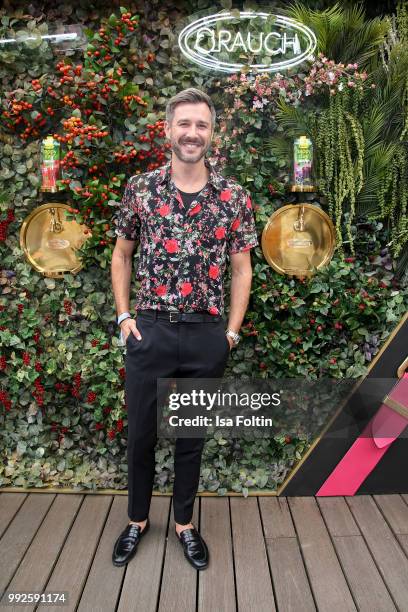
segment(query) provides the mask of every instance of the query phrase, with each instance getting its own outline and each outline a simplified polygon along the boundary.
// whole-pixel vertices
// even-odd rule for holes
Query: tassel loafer
[[[176,535],[182,546],[184,551],[184,555],[190,564],[197,570],[203,570],[208,566],[209,560],[209,552],[206,543],[195,527],[185,529],[178,535],[176,530]]]
[[[149,517],[143,529],[137,524],[129,523],[117,540],[113,549],[112,558],[113,565],[119,567],[128,563],[133,557],[137,551],[137,547],[142,537],[148,530],[150,526]]]

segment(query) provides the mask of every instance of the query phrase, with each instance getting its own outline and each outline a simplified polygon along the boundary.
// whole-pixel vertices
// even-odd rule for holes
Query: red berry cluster
[[[72,387],[71,392],[72,396],[77,398],[78,400],[79,398],[79,391],[81,383],[81,375],[80,373],[76,373],[73,378],[74,378],[74,383]]]
[[[6,411],[9,411],[11,408],[11,402],[6,391],[2,390],[0,390],[0,403],[2,403],[5,408]]]
[[[164,123],[161,119],[153,124],[147,124],[148,133],[139,136],[139,142],[145,143],[149,143],[151,147],[149,151],[142,150],[138,151],[136,148],[132,148],[128,153],[120,152],[114,152],[115,160],[119,163],[123,163],[128,164],[131,160],[136,159],[140,161],[152,160],[147,166],[147,170],[150,171],[162,166],[166,160],[165,150],[171,146],[170,143],[161,144],[157,147],[154,143],[155,139],[161,139],[166,135],[163,129]],[[123,145],[135,145],[130,141],[124,141]]]
[[[31,84],[34,90],[37,91],[41,89],[42,89],[42,87],[41,82],[37,79],[33,79],[31,82]]]
[[[46,122],[41,113],[38,112],[34,120],[36,125],[32,125],[32,119],[30,114],[34,104],[21,100],[17,100],[13,97],[8,100],[8,110],[5,110],[1,113],[5,120],[10,119],[10,121],[4,121],[4,126],[14,132],[16,129],[21,130],[20,137],[25,141],[29,136],[38,137],[40,134],[38,127],[44,126]]]
[[[55,382],[54,388],[59,392],[67,393],[70,389],[71,388],[69,384],[58,382],[56,384]]]
[[[80,138],[79,145],[89,151],[88,146],[93,140],[96,140],[106,137],[110,132],[101,130],[97,126],[93,125],[84,124],[82,120],[78,117],[73,116],[63,121],[63,127],[67,135],[63,136],[54,133],[54,138],[62,142],[71,144],[78,135]],[[72,151],[70,157],[72,157],[73,153]],[[84,143],[86,139],[87,143]]]
[[[97,396],[95,392],[91,391],[89,391],[87,397],[87,403],[92,403],[96,400]]]
[[[65,169],[66,168],[76,168],[79,162],[73,151],[68,151],[61,161],[60,166]]]
[[[41,385],[40,377],[36,377],[38,378],[34,381],[35,390],[33,392],[33,396],[39,406],[42,406],[44,403],[44,388],[42,384]]]
[[[131,116],[133,114],[132,111],[133,105],[131,104],[133,100],[138,104],[141,106],[146,107],[148,106],[147,102],[143,100],[140,96],[133,94],[131,95],[127,95],[123,97],[124,108],[125,108],[127,116]]]
[[[0,371],[4,371],[6,369],[7,365],[6,357],[4,356],[0,356]]]
[[[7,232],[8,226],[11,222],[15,220],[14,210],[12,209],[7,209],[7,218],[4,220],[0,221],[0,242],[4,242],[6,240],[7,236]]]
[[[68,316],[72,314],[72,303],[68,300],[64,300],[64,309],[66,313]]]

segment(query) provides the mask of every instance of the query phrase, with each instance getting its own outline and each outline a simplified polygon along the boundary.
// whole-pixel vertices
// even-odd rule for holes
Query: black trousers
[[[148,517],[155,474],[155,447],[157,440],[157,378],[222,378],[230,351],[229,343],[225,334],[226,322],[221,317],[218,321],[204,322],[178,322],[174,323],[138,312],[137,317],[137,326],[142,336],[141,342],[131,333],[126,340],[127,349],[125,361],[125,390],[128,418],[127,460],[128,464],[128,516],[131,521],[143,521]],[[173,491],[173,504],[174,518],[177,523],[184,524],[191,522],[195,497],[197,493],[199,482],[201,459],[205,438],[177,438],[175,443],[174,466],[175,477]]]

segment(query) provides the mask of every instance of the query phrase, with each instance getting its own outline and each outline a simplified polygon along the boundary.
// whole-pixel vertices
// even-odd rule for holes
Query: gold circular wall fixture
[[[297,205],[287,204],[275,211],[270,217],[262,233],[262,249],[265,257],[269,264],[279,273],[300,277],[311,276],[315,270],[327,265],[332,258],[335,246],[335,230],[332,222],[328,215],[317,205],[302,203]]]
[[[29,263],[39,272],[48,277],[56,278],[63,277],[64,273],[69,272],[75,275],[82,267],[82,263],[76,252],[92,234],[91,230],[84,225],[79,224],[74,220],[67,220],[66,215],[71,207],[64,203],[50,202],[38,207],[30,213],[21,226],[20,235],[20,245]]]

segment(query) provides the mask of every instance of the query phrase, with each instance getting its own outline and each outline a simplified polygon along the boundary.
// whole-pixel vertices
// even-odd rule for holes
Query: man
[[[130,521],[116,542],[112,558],[115,566],[125,565],[134,555],[140,540],[150,526],[148,517],[155,473],[157,378],[221,378],[231,349],[239,340],[239,332],[248,303],[252,277],[250,249],[258,244],[250,198],[240,185],[216,173],[205,158],[211,143],[215,124],[215,109],[209,96],[194,87],[175,95],[166,106],[165,133],[171,144],[171,162],[159,169],[130,178],[115,220],[117,241],[112,256],[112,282],[121,332],[127,346],[125,391],[128,416],[128,514]],[[182,544],[186,558],[198,570],[208,566],[208,550],[203,538],[191,522],[194,502],[199,483],[201,457],[204,444],[204,438],[177,438],[175,447],[173,501],[176,534]],[[129,291],[132,269],[132,253],[137,239],[141,242],[137,278],[140,282],[136,300],[136,319],[129,314]],[[222,315],[224,307],[223,282],[227,252],[231,263],[231,285],[230,310],[227,329]]]

